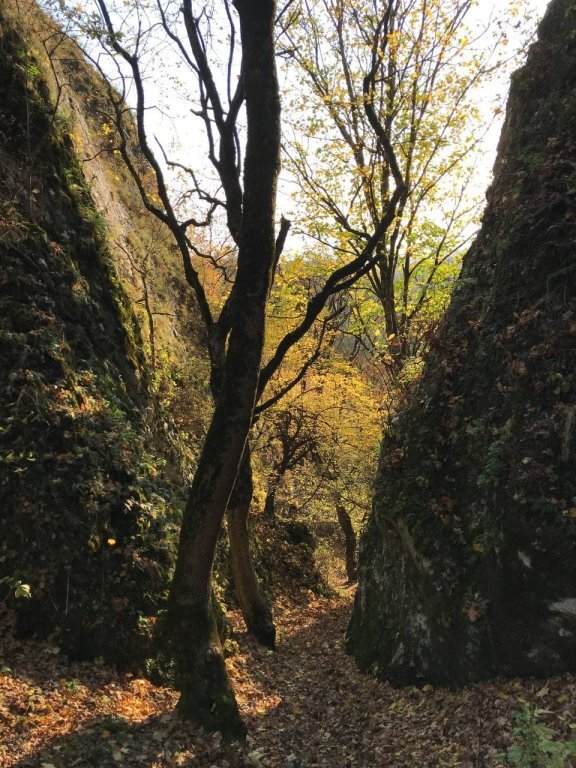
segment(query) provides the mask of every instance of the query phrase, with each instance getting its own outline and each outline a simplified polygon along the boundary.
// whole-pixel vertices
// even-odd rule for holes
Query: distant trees
[[[342,535],[338,526],[338,508],[351,513],[357,525],[369,505],[372,480],[376,467],[377,451],[381,433],[380,390],[369,383],[358,368],[334,348],[339,332],[338,327],[325,334],[322,354],[298,385],[273,406],[261,413],[253,429],[253,443],[256,466],[260,468],[261,508],[267,524],[281,524],[295,515],[321,532],[323,540],[318,550],[319,559],[328,567],[327,573],[335,573],[324,554],[328,547],[340,546]],[[283,281],[279,280],[280,290],[275,289],[271,298],[269,334],[273,337],[280,318],[289,316],[300,299],[288,275],[295,265],[287,263],[282,272],[282,277],[293,290],[283,297]],[[304,350],[293,350],[273,384],[273,389],[281,388],[283,380],[288,379]],[[310,353],[314,339],[308,336],[305,348]],[[306,266],[301,264],[298,268],[302,274],[306,274]]]

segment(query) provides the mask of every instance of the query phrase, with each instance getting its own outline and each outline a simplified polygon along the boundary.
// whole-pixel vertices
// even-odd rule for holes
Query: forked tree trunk
[[[357,545],[357,541],[350,516],[344,507],[340,503],[337,507],[337,515],[340,526],[344,535],[345,543],[345,563],[347,576],[349,584],[354,584],[358,578]]]
[[[267,647],[274,649],[276,633],[271,606],[259,586],[250,547],[248,527],[248,519],[253,490],[251,456],[249,442],[247,441],[234,488],[227,509],[227,516],[231,563],[236,594],[247,629],[259,642]]]
[[[271,0],[236,0],[235,5],[240,17],[243,56],[242,71],[247,117],[247,136],[244,172],[244,197],[232,320],[221,389],[200,457],[183,518],[176,566],[168,603],[167,624],[181,689],[177,710],[180,716],[194,721],[210,730],[219,730],[227,737],[243,736],[245,731],[226,669],[211,606],[211,576],[216,543],[250,428],[256,396],[264,337],[266,301],[268,297],[275,250],[274,215],[280,141],[279,119],[280,109],[275,63],[274,42],[275,3]],[[188,0],[184,11],[192,12]]]

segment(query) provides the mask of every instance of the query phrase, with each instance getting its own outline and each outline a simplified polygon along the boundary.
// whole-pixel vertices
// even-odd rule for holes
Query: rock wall
[[[32,598],[11,600],[9,582],[1,584],[0,618],[5,624],[14,608],[17,633],[48,638],[72,656],[87,658],[101,657],[124,666],[141,665],[146,655],[152,622],[163,602],[172,558],[172,542],[178,525],[178,498],[181,488],[175,471],[169,473],[152,437],[149,379],[140,331],[131,301],[122,286],[109,249],[106,222],[95,206],[72,141],[73,120],[55,109],[46,74],[14,6],[0,1],[0,578],[30,584]]]
[[[548,675],[576,669],[576,1],[552,0],[526,64],[514,77],[491,189],[481,231],[464,262],[460,284],[432,348],[422,380],[414,396],[384,438],[375,503],[362,541],[360,584],[349,629],[348,646],[361,666],[398,685],[422,682],[453,686],[495,675]]]

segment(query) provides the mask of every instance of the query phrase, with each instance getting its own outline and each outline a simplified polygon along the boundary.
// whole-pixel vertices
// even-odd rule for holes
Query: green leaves
[[[397,207],[396,216],[379,243],[376,263],[348,297],[362,343],[387,373],[417,362],[426,334],[446,307],[459,269],[460,257],[478,215],[477,190],[471,183],[482,131],[482,116],[474,102],[479,83],[485,83],[490,44],[471,52],[465,41],[473,36],[466,22],[468,4],[459,0],[387,4],[376,16],[373,4],[359,0],[349,3],[333,0],[327,3],[309,2],[289,34],[293,50],[290,56],[300,66],[300,92],[307,87],[312,98],[304,105],[300,96],[287,106],[296,139],[287,149],[287,167],[298,183],[304,231],[335,264],[351,259],[372,236],[389,207],[398,179],[393,166],[394,158],[409,190]],[[365,82],[376,65],[379,74],[366,94]],[[376,327],[385,331],[377,339]]]
[[[556,731],[538,720],[550,711],[524,703],[516,713],[514,718],[516,723],[512,731],[516,741],[507,751],[499,756],[503,764],[517,766],[521,768],[564,768],[566,759],[571,756],[576,755],[576,742],[570,742],[558,741]]]

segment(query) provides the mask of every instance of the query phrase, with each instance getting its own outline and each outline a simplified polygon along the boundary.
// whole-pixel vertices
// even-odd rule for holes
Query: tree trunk
[[[356,538],[351,519],[349,514],[343,506],[339,504],[337,510],[338,521],[344,534],[345,544],[345,559],[346,571],[349,585],[355,583],[358,578],[358,568],[356,548]]]
[[[246,731],[228,678],[211,606],[211,577],[215,549],[222,522],[233,487],[253,416],[264,339],[266,302],[268,297],[275,250],[274,214],[280,143],[280,107],[275,64],[274,31],[275,3],[269,0],[235,0],[240,20],[243,53],[242,74],[245,93],[247,124],[243,208],[230,335],[223,373],[222,386],[199,460],[183,518],[176,566],[168,603],[167,624],[181,689],[177,710],[180,716],[194,721],[210,730],[219,730],[227,737],[242,737]]]
[[[271,524],[275,524],[276,520],[276,512],[275,508],[276,494],[276,486],[274,485],[268,491],[265,498],[264,509],[264,513],[268,519]]]
[[[244,451],[237,479],[227,509],[227,516],[231,563],[236,594],[247,629],[263,645],[274,650],[276,633],[271,606],[259,587],[249,543],[248,518],[253,492],[252,470],[250,446],[247,441]]]
[[[290,467],[290,456],[285,454],[278,466],[274,470],[269,477],[268,484],[268,490],[265,498],[264,509],[264,513],[271,524],[276,524],[276,495],[279,488],[286,473]]]

